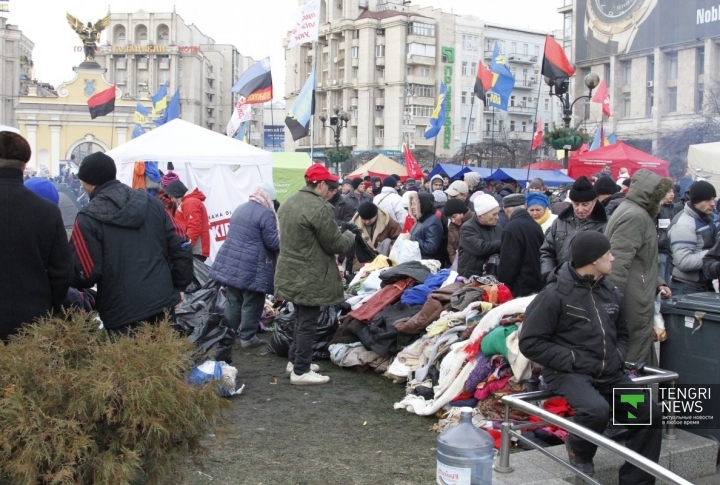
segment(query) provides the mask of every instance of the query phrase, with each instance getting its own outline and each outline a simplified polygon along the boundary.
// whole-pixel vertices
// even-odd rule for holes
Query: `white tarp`
[[[693,177],[701,177],[707,180],[715,186],[716,190],[720,190],[720,142],[699,144],[689,146],[687,159],[690,172]]]
[[[160,169],[165,173],[167,162],[172,162],[181,181],[191,190],[197,187],[206,195],[205,204],[209,218],[211,237],[211,250],[208,264],[212,263],[216,254],[226,237],[230,218],[236,207],[245,202],[252,191],[262,181],[272,182],[272,154],[230,137],[206,129],[179,119],[176,119],[106,153],[116,162],[118,180],[131,186],[135,161],[157,161]]]

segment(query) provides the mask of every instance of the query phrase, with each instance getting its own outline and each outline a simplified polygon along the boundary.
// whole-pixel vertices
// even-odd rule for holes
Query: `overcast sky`
[[[196,24],[201,31],[219,43],[235,45],[242,55],[248,55],[257,60],[267,56],[271,56],[275,99],[282,100],[284,93],[284,53],[281,41],[291,26],[291,14],[298,4],[297,0],[208,0],[204,1],[176,0],[108,0],[87,0],[43,1],[41,9],[38,1],[10,0],[9,22],[18,26],[35,45],[33,56],[36,79],[56,86],[73,78],[72,67],[83,61],[83,52],[75,52],[73,47],[81,45],[81,41],[69,26],[65,17],[66,11],[84,22],[95,22],[106,14],[109,6],[111,12],[123,13],[134,12],[142,8],[156,12],[176,11],[188,24]],[[562,0],[413,0],[422,6],[441,6],[445,12],[474,15],[486,21],[544,31],[562,28],[562,16],[556,12]],[[104,44],[106,32],[101,39]]]

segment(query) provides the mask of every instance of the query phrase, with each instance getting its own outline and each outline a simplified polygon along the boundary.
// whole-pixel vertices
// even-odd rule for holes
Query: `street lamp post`
[[[325,112],[320,113],[319,118],[322,123],[323,128],[329,128],[333,131],[334,135],[335,149],[339,150],[340,146],[340,138],[342,130],[347,127],[347,124],[350,119],[350,114],[343,109],[340,105],[334,105],[333,110],[334,115],[328,118],[330,122],[327,126],[328,114]],[[340,175],[339,168],[340,159],[336,157],[335,161],[336,169],[336,175]]]
[[[592,96],[592,91],[600,84],[600,79],[598,75],[594,73],[589,73],[584,77],[584,82],[588,90],[588,95],[583,95],[570,102],[569,87],[569,79],[552,79],[548,77],[544,77],[545,82],[549,87],[549,94],[556,97],[561,101],[563,108],[563,120],[565,127],[569,128],[572,120],[572,114],[575,103],[582,99],[590,99]],[[566,170],[568,167],[568,159],[569,151],[571,147],[566,145],[564,148],[564,156],[563,165]]]

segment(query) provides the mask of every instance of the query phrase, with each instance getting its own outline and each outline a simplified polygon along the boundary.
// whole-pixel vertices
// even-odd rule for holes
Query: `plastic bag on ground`
[[[217,390],[220,395],[224,397],[229,397],[243,393],[244,385],[240,389],[236,389],[236,385],[237,369],[222,361],[205,360],[205,362],[197,366],[191,370],[187,377],[187,382],[192,385],[200,387],[214,381],[219,381]]]
[[[267,346],[268,351],[282,357],[287,357],[293,341],[295,327],[297,323],[297,311],[292,303],[287,302],[280,310],[275,318],[275,324],[272,337]],[[328,346],[339,326],[337,311],[331,306],[329,307],[321,307],[321,311],[313,345],[313,360],[328,360],[330,357]]]
[[[200,289],[208,284],[209,280],[209,273],[212,268],[196,258],[193,258],[193,281],[187,287],[185,291],[186,294],[190,294]]]

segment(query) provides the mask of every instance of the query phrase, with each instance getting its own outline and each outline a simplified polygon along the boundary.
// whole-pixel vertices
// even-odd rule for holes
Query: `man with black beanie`
[[[712,291],[712,281],[702,270],[703,258],[714,245],[717,238],[717,230],[712,217],[715,207],[716,190],[713,185],[706,181],[695,181],[688,188],[689,200],[685,205],[682,212],[674,218],[675,222],[668,233],[674,266],[670,286],[675,295]]]
[[[598,200],[604,207],[608,216],[613,212],[626,196],[626,193],[621,192],[620,188],[612,178],[608,176],[601,176],[595,181],[594,186],[598,195]]]
[[[371,202],[363,202],[358,208],[356,215],[352,218],[351,223],[356,225],[362,232],[361,236],[369,249],[374,250],[373,258],[379,254],[388,255],[392,246],[402,231],[400,225],[391,218],[383,209],[379,208]],[[352,267],[352,272],[357,272],[363,265],[372,260],[370,259],[362,260],[356,251]]]
[[[586,231],[577,235],[571,245],[571,261],[563,264],[550,278],[548,283],[527,308],[519,335],[519,349],[525,357],[543,366],[542,375],[550,390],[566,399],[574,411],[574,422],[601,435],[604,431],[612,414],[614,420],[629,424],[624,446],[654,462],[658,462],[661,446],[660,408],[647,393],[648,401],[632,409],[632,423],[629,419],[627,405],[622,402],[623,395],[641,391],[624,372],[624,363],[627,357],[629,334],[622,293],[606,277],[612,272],[614,259],[608,238],[596,231]],[[571,465],[591,476],[595,475],[593,460],[598,446],[571,433],[565,443]],[[655,484],[655,479],[648,473],[627,462],[619,468],[619,484]]]
[[[141,190],[135,190],[115,179],[116,169],[114,160],[103,153],[94,153],[84,158],[77,174],[91,202],[78,213],[72,235],[70,247],[74,269],[73,287],[88,288],[97,285],[97,306],[101,320],[108,332],[126,334],[143,322],[155,323],[163,319],[166,311],[170,311],[183,300],[185,288],[191,283],[193,274],[193,259],[190,244],[184,232],[170,217],[160,200]]]
[[[460,240],[460,229],[464,223],[470,220],[475,216],[474,212],[469,209],[464,200],[459,199],[449,199],[446,203],[443,210],[444,214],[448,220],[447,251],[450,264],[453,264],[458,251]]]
[[[607,223],[607,216],[602,204],[597,204],[597,192],[595,188],[585,176],[581,176],[574,183],[569,193],[571,205],[562,211],[545,234],[545,240],[540,250],[541,262],[541,271],[543,280],[547,281],[549,275],[559,266],[571,259],[570,245],[577,234],[586,231],[592,231],[603,232]]]
[[[358,206],[364,202],[372,202],[372,196],[365,191],[362,178],[356,177],[351,181],[352,191],[345,196],[346,201],[352,208],[354,213],[356,210],[357,212]]]

